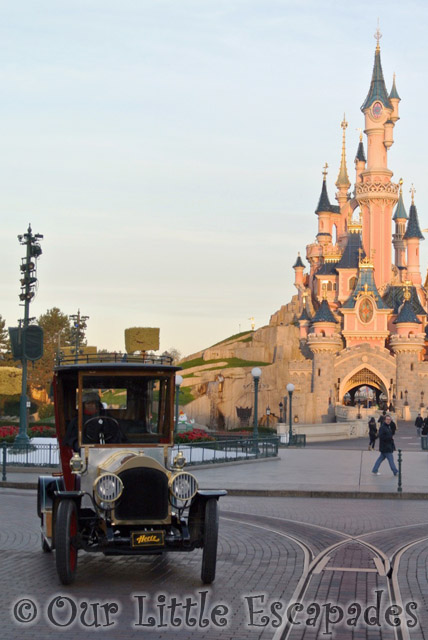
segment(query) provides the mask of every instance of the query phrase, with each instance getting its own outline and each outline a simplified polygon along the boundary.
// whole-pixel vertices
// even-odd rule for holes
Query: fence
[[[171,451],[171,462],[179,450],[183,452],[188,465],[207,464],[274,457],[278,456],[279,438],[275,437],[256,439],[248,438],[217,440],[213,442],[205,442],[189,444],[176,444]],[[6,481],[6,467],[55,467],[59,465],[59,448],[57,443],[29,445],[21,445],[2,443],[0,446],[2,470],[2,481]]]
[[[225,439],[216,441],[211,443],[207,442],[188,444],[179,444],[175,445],[172,451],[172,460],[179,450],[181,451],[186,459],[188,465],[207,464],[274,457],[278,456],[279,438],[277,437],[255,439],[251,438]]]
[[[59,465],[59,448],[57,443],[31,445],[21,445],[1,443],[2,469],[2,480],[6,480],[6,466],[11,467],[54,467]]]

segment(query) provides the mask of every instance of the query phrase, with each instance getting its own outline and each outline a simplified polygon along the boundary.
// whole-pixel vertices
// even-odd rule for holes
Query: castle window
[[[333,283],[333,290],[336,291],[337,287],[336,283]]]
[[[327,289],[328,291],[332,291],[333,287],[332,283],[330,280],[327,285]]]
[[[351,278],[350,279],[348,283],[349,290],[352,291],[355,289],[357,283],[357,279],[355,276]]]
[[[412,362],[410,365],[410,370],[413,371],[414,369],[414,365]]]
[[[318,369],[317,375],[318,375],[319,378],[321,374],[321,369]]]

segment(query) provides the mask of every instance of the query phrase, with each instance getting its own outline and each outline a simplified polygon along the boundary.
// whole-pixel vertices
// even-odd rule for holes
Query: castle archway
[[[343,382],[341,386],[341,403],[346,404],[355,405],[359,403],[365,406],[376,404],[380,406],[384,405],[391,401],[388,394],[387,381],[379,373],[375,371],[369,366],[365,365],[349,375]]]

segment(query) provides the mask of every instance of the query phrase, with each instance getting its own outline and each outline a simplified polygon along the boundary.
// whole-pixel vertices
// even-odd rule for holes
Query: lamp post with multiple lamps
[[[175,416],[175,425],[174,432],[177,433],[178,431],[178,427],[179,407],[179,399],[180,387],[183,381],[183,377],[181,375],[177,374],[176,373],[175,380],[176,399]]]
[[[258,390],[261,373],[261,369],[258,367],[254,367],[251,372],[253,377],[254,385],[254,410],[253,433],[253,438],[255,442],[257,441],[259,436],[258,433]]]
[[[27,432],[28,424],[28,413],[29,401],[27,395],[27,374],[28,346],[26,340],[27,334],[31,330],[30,323],[33,319],[29,317],[29,306],[35,295],[37,279],[36,272],[36,262],[42,253],[40,242],[44,235],[32,233],[31,225],[29,225],[26,233],[18,236],[18,240],[21,245],[25,246],[26,251],[26,255],[23,259],[20,267],[22,279],[20,280],[21,286],[21,293],[19,298],[24,308],[24,319],[19,321],[19,330],[21,346],[22,379],[20,403],[20,412],[19,431],[15,439],[14,444],[18,446],[28,446],[30,442]],[[40,358],[43,352],[43,341],[40,346],[40,353],[35,359]]]
[[[423,389],[420,393],[421,399],[420,408],[423,409],[425,405],[424,404],[424,393]]]
[[[295,389],[295,388],[294,384],[290,383],[288,384],[287,384],[286,388],[288,392],[289,400],[289,437],[288,442],[289,446],[291,445],[292,441],[293,434],[292,433],[292,396]]]

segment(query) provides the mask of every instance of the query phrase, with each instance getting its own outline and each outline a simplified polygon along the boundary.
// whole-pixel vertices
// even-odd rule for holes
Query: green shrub
[[[44,420],[44,419],[53,417],[55,414],[54,404],[44,404],[39,407],[38,413],[39,419]]]

